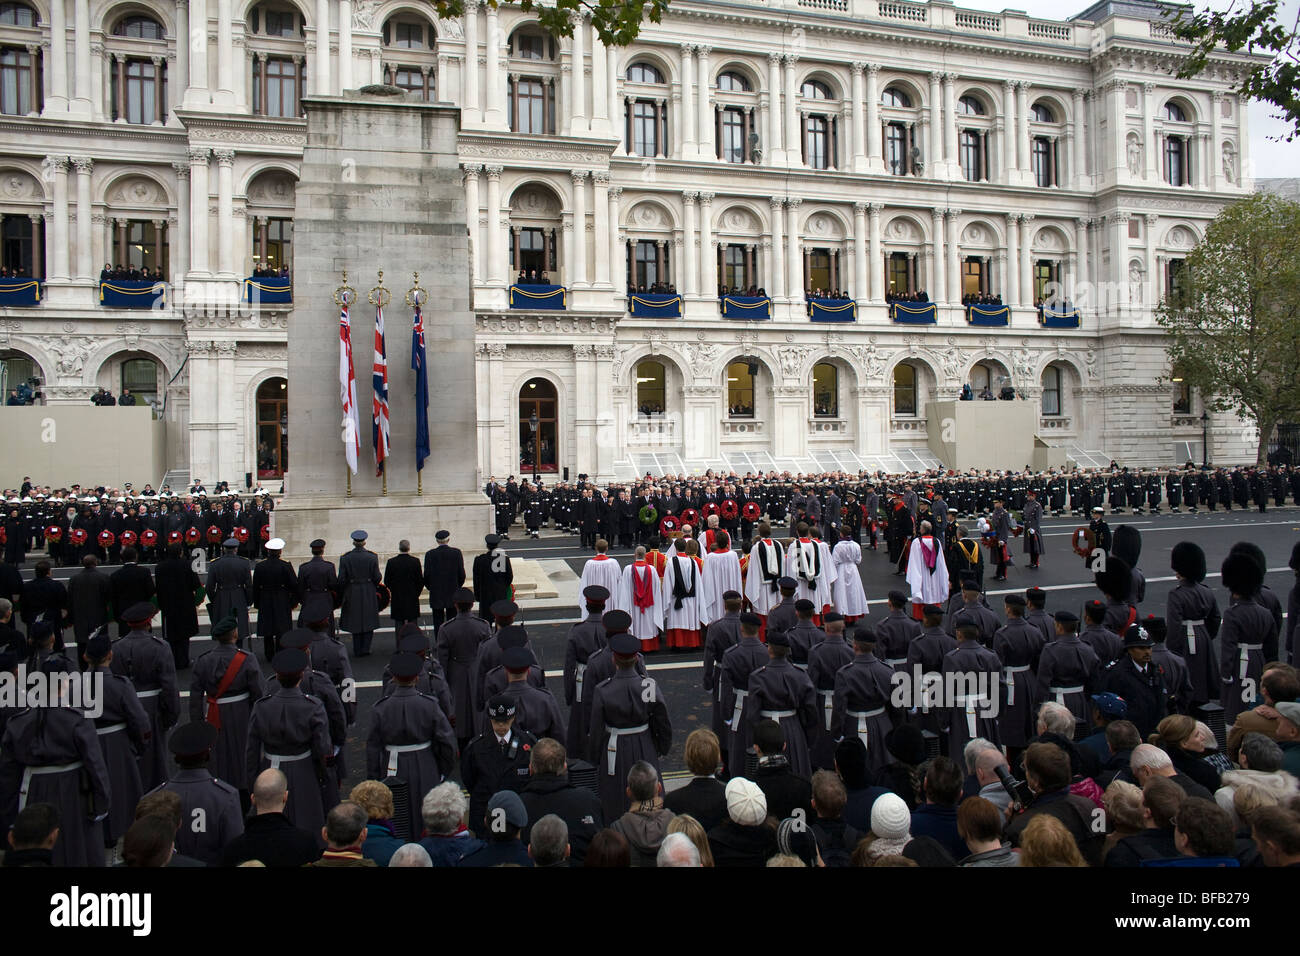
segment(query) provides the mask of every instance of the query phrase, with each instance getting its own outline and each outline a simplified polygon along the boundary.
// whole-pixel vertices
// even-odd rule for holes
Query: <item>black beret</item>
[[[187,722],[179,726],[171,733],[168,742],[169,752],[178,757],[195,757],[207,752],[217,740],[218,732],[216,728],[205,720]]]
[[[582,593],[584,598],[589,601],[596,602],[602,602],[607,601],[610,597],[610,593],[608,589],[599,585],[590,585],[584,589]]]

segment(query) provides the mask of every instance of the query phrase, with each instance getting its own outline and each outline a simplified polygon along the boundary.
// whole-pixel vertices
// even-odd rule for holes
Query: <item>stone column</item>
[[[218,23],[217,29],[218,69],[217,87],[214,102],[221,105],[233,105],[235,98],[234,71],[235,67],[233,44],[232,11],[234,0],[217,0]],[[319,51],[315,73],[315,92],[328,94],[329,60],[328,27],[328,0],[317,0],[316,15],[318,19],[325,18],[324,25],[318,25],[314,33]]]
[[[218,162],[218,250],[219,272],[224,277],[234,276],[235,270],[233,191],[233,165],[235,153],[231,150],[215,149],[213,153]]]
[[[958,178],[956,171],[958,164],[958,141],[957,130],[955,82],[958,76],[954,73],[944,73],[943,78],[944,110],[944,159],[952,178]]]
[[[1160,216],[1148,213],[1144,217],[1144,232],[1146,251],[1144,258],[1145,281],[1142,305],[1150,307],[1155,305],[1162,296],[1164,287],[1164,269],[1160,266],[1156,251],[1156,234]]]
[[[932,237],[927,249],[927,270],[930,280],[929,294],[932,301],[939,304],[946,304],[948,300],[945,275],[944,236],[944,210],[936,207],[932,212]]]
[[[575,257],[569,274],[574,288],[587,286],[587,252],[586,229],[587,223],[586,180],[589,174],[586,170],[575,170],[570,173],[573,190],[573,199],[572,203],[575,240]]]
[[[882,203],[873,203],[869,205],[870,225],[870,245],[869,258],[871,301],[876,304],[884,301],[884,268],[881,233],[881,214],[884,208]]]
[[[768,53],[768,89],[763,99],[766,116],[765,120],[767,141],[764,145],[766,165],[774,165],[777,161],[777,157],[783,155],[783,140],[782,133],[780,53]]]
[[[49,71],[49,88],[46,92],[43,111],[44,116],[67,112],[68,107],[67,66],[67,41],[66,8],[63,0],[55,0],[49,4],[50,22]]]
[[[785,297],[785,259],[783,230],[783,199],[772,196],[769,200],[771,231],[771,268],[767,278],[766,288],[772,298],[778,300]]]
[[[470,241],[473,276],[475,284],[484,282],[484,268],[485,250],[479,228],[481,209],[479,194],[479,175],[483,168],[482,164],[466,164],[462,166],[464,173],[466,216]]]
[[[464,122],[478,124],[481,120],[479,90],[478,45],[478,11],[480,0],[466,0],[464,7],[464,34],[465,54],[462,60],[464,75],[462,85]]]
[[[1109,237],[1102,236],[1103,243],[1108,239],[1111,244],[1111,277],[1114,304],[1117,310],[1125,308],[1129,305],[1129,289],[1128,272],[1130,256],[1128,245],[1128,224],[1130,217],[1129,212],[1111,213],[1106,219],[1111,228]]]
[[[610,287],[611,265],[609,235],[610,231],[608,191],[609,185],[609,172],[601,170],[592,172],[594,229],[593,234],[593,244],[595,264],[595,285],[601,288]]]
[[[42,230],[44,223],[44,216],[40,214],[33,214],[28,216],[31,225],[33,242],[32,247],[32,276],[38,278],[44,278],[44,265],[43,260],[44,244]]]
[[[1208,165],[1201,179],[1202,184],[1218,191],[1225,187],[1222,158],[1221,114],[1224,95],[1223,91],[1213,91],[1211,98],[1211,138]]]
[[[488,284],[500,286],[505,283],[502,242],[500,179],[503,167],[499,165],[485,165],[484,170],[487,177],[487,232],[485,277]],[[572,267],[571,260],[567,259],[563,264],[566,274]],[[569,251],[566,245],[565,253],[568,257]]]
[[[338,67],[339,81],[338,85],[340,93],[354,87],[353,70],[352,0],[339,0],[338,44],[339,58]],[[443,89],[440,84],[438,91],[439,96],[443,96]]]
[[[713,192],[699,192],[700,255],[702,258],[701,285],[700,295],[711,298],[716,296],[717,286],[717,259],[711,231],[711,206],[714,196]]]
[[[867,236],[867,216],[868,204],[864,202],[854,202],[854,246],[853,292],[855,300],[860,304],[864,304],[870,299],[872,292],[868,283]]]
[[[867,66],[866,111],[866,147],[867,161],[866,168],[868,172],[881,173],[885,172],[881,138],[882,133],[879,114],[878,72],[880,68],[879,64],[871,63]]]
[[[715,122],[713,112],[709,61],[710,47],[706,45],[696,47],[699,59],[696,77],[699,92],[696,114],[698,122],[698,145],[699,155],[702,160],[709,161],[716,159],[716,151],[714,143]]]
[[[191,177],[190,198],[191,202],[190,225],[191,249],[190,264],[193,274],[203,277],[210,276],[209,251],[209,160],[210,151],[206,148],[190,148],[188,152]]]
[[[798,122],[797,105],[798,90],[795,80],[795,65],[798,59],[797,55],[786,54],[782,56],[784,68],[784,139],[787,165],[799,165],[801,153],[801,133]]]
[[[569,116],[571,134],[577,136],[590,134],[586,103],[585,62],[585,11],[580,10],[573,15],[574,27],[572,38],[571,59],[570,107]],[[579,245],[583,244],[584,228],[580,223],[577,229]],[[494,15],[493,8],[489,7],[489,18]]]
[[[1006,306],[1017,307],[1021,304],[1020,293],[1019,265],[1020,261],[1018,248],[1019,240],[1019,220],[1017,214],[1012,213],[1006,215],[1006,268],[1002,276],[1004,287],[1002,292]]]
[[[683,201],[683,222],[684,268],[678,281],[684,295],[693,296],[699,294],[697,279],[698,270],[696,206],[699,193],[694,191],[686,191],[682,193]]]
[[[576,256],[575,249],[573,213],[565,211],[562,215],[562,240],[560,277],[552,275],[552,281],[570,287],[574,286],[572,278]]]
[[[503,43],[503,38],[496,6],[490,4],[485,7],[486,16],[485,51],[485,106],[484,123],[498,129],[505,129],[507,116],[504,104],[505,76],[501,66],[501,50]],[[575,38],[581,35],[581,22],[575,34]]]
[[[1015,82],[1007,79],[1003,84],[1003,99],[1004,127],[1001,145],[1003,164],[1003,183],[1015,183],[1017,176],[1017,172],[1020,168],[1020,160],[1018,156],[1019,140],[1016,131]]]
[[[176,0],[175,8],[176,12],[175,63],[174,71],[168,78],[172,103],[178,106],[183,105],[189,86],[190,65],[189,42],[189,0]],[[100,110],[100,99],[96,97],[96,110]],[[99,50],[102,57],[103,48],[101,44]]]
[[[210,101],[207,50],[207,0],[190,0],[189,35],[188,41],[189,71],[189,84],[183,102],[187,108],[199,108],[207,106]]]
[[[1030,147],[1028,119],[1029,119],[1028,96],[1028,82],[1020,81],[1016,83],[1017,103],[1017,150],[1020,161],[1019,165],[1021,170],[1027,172],[1031,169],[1032,154]]]
[[[607,63],[609,50],[600,38],[593,21],[591,25],[591,74],[592,78],[591,93],[591,131],[593,135],[606,136],[610,135],[609,118],[608,71]]]
[[[73,111],[87,116],[94,115],[91,100],[90,17],[89,0],[74,0],[74,59],[75,69],[74,84],[75,90]]]
[[[1019,269],[1020,303],[1030,307],[1033,303],[1032,264],[1031,260],[1032,244],[1029,225],[1034,219],[1034,214],[1020,214],[1018,217],[1020,233],[1019,253]]]
[[[1077,307],[1080,303],[1081,293],[1085,298],[1090,305],[1093,299],[1090,287],[1090,279],[1088,261],[1088,240],[1087,219],[1079,218],[1074,220],[1075,234],[1074,244],[1077,255],[1077,265],[1072,303]]]
[[[943,123],[941,89],[942,74],[937,71],[929,73],[929,94],[930,108],[928,112],[929,132],[925,160],[930,177],[935,178],[940,177],[944,162],[943,137]]]
[[[852,111],[852,160],[843,164],[845,168],[858,172],[866,172],[866,137],[864,101],[865,97],[864,86],[864,74],[867,64],[861,61],[851,63]]]
[[[1143,94],[1142,101],[1144,140],[1145,145],[1143,153],[1144,161],[1144,177],[1149,182],[1155,182],[1159,180],[1157,160],[1158,149],[1156,147],[1157,139],[1155,129],[1155,100],[1156,84],[1152,82],[1143,83]]]
[[[76,279],[89,281],[94,278],[92,255],[91,222],[92,211],[91,196],[91,180],[94,164],[89,156],[72,156],[71,161],[76,170],[77,188],[76,232]]]
[[[947,264],[946,269],[948,286],[947,301],[953,305],[960,305],[962,295],[962,272],[957,230],[958,220],[962,210],[952,208],[945,210]]]
[[[799,210],[802,200],[798,198],[788,198],[785,200],[787,219],[786,229],[787,243],[787,290],[790,300],[797,303],[801,301],[803,292],[802,277],[802,249],[799,224]]]
[[[50,279],[65,281],[69,279],[69,253],[67,176],[69,165],[68,156],[45,156],[44,164],[46,181],[52,181],[53,206],[50,248],[47,259],[51,264]]]
[[[607,258],[607,279],[616,291],[622,291],[623,287],[620,281],[616,281],[614,277],[620,275],[623,267],[625,245],[620,241],[619,232],[619,204],[623,187],[606,187],[606,199],[607,204],[606,219],[607,244],[605,254]],[[606,183],[608,183],[608,172],[603,174]],[[682,281],[675,277],[674,282]]]
[[[1073,94],[1074,126],[1073,146],[1074,188],[1082,190],[1087,188],[1087,132],[1088,122],[1087,103],[1083,89],[1076,89]]]

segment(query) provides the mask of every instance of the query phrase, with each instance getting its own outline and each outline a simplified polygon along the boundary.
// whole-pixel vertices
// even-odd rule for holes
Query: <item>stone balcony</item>
[[[724,439],[733,439],[746,440],[766,435],[765,422],[754,418],[737,418],[722,419],[721,424],[721,434]]]

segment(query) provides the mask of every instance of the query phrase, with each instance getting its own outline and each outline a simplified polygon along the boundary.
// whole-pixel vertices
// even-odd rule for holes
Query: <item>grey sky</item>
[[[1250,174],[1257,178],[1294,177],[1300,174],[1300,137],[1288,144],[1275,138],[1287,130],[1287,124],[1270,116],[1274,109],[1271,105],[1251,102],[1248,116]],[[1064,20],[1083,11],[1090,5],[1089,0],[1017,0],[1013,9],[1022,9],[1031,16],[1047,19]],[[1000,12],[1008,8],[1007,0],[955,0],[958,7]],[[1298,0],[1282,0],[1279,9],[1282,20],[1289,26],[1295,24]],[[1229,6],[1228,0],[1214,0],[1212,6],[1219,9]],[[1205,6],[1203,0],[1197,3],[1198,8]]]

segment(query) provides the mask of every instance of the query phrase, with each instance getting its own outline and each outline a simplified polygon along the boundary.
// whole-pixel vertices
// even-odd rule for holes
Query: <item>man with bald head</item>
[[[244,833],[226,845],[221,862],[223,866],[236,866],[246,861],[257,860],[269,867],[299,867],[320,858],[320,849],[315,835],[294,826],[284,812],[289,797],[288,782],[284,772],[269,767],[256,776],[251,795],[252,815],[244,821]]]

